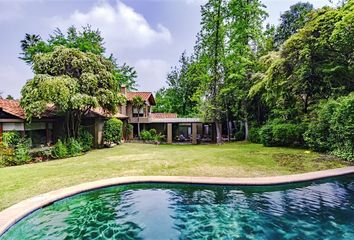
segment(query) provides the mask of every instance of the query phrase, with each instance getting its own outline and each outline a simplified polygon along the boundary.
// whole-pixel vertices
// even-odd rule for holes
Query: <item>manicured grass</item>
[[[64,187],[95,180],[114,177],[139,175],[194,176],[229,177],[248,177],[281,175],[306,172],[346,166],[346,163],[314,153],[299,149],[281,148],[266,148],[259,144],[239,143],[232,143],[221,145],[163,145],[157,146],[153,145],[128,143],[109,149],[104,149],[92,151],[82,156],[60,160],[14,167],[0,168],[0,210],[29,197]]]

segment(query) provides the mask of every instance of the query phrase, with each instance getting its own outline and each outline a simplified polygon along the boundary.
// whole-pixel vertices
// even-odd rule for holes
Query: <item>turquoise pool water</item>
[[[84,193],[57,202],[31,214],[13,226],[0,239],[17,239],[150,239],[154,240],[163,239],[282,239],[354,239],[354,175],[345,177],[303,184],[266,187],[242,187],[170,184],[135,184],[112,187]]]

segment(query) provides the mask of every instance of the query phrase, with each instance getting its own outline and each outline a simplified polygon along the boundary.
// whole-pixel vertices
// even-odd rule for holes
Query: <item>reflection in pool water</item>
[[[20,221],[6,232],[0,239],[146,239],[286,239],[354,239],[354,175],[340,178],[304,184],[264,187],[243,187],[167,184],[135,184],[112,187],[93,191],[77,195],[57,202],[37,211]]]

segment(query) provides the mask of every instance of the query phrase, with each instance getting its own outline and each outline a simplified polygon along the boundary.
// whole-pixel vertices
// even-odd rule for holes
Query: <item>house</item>
[[[0,99],[0,140],[2,137],[2,133],[8,131],[17,131],[24,135],[28,136],[31,138],[34,145],[37,145],[42,143],[51,144],[54,142],[55,128],[54,126],[58,123],[56,117],[51,114],[51,109],[49,108],[43,115],[42,119],[35,119],[30,122],[26,121],[25,115],[23,110],[17,100],[10,100]]]
[[[126,96],[127,100],[126,105],[121,107],[121,113],[128,116],[128,123],[133,125],[133,132],[130,138],[135,138],[138,134],[138,122],[140,125],[140,130],[147,130],[154,129],[165,136],[167,143],[180,142],[189,142],[196,144],[200,141],[211,141],[215,138],[212,124],[205,123],[199,118],[179,118],[176,113],[155,113],[151,111],[153,106],[156,104],[153,94],[150,92],[127,92],[124,86],[121,89],[121,93]],[[132,103],[134,97],[139,96],[144,100],[144,106],[140,110],[134,107]]]
[[[82,120],[82,126],[89,131],[94,137],[94,146],[97,148],[103,145],[103,130],[104,122],[109,118],[114,117],[123,121],[124,125],[129,124],[133,124],[133,131],[130,136],[123,136],[127,140],[138,137],[138,122],[140,125],[140,130],[146,130],[155,129],[166,137],[167,143],[180,142],[190,142],[194,144],[200,141],[213,141],[215,137],[212,124],[204,123],[198,118],[180,118],[174,113],[153,113],[152,108],[156,103],[152,92],[128,92],[123,85],[120,92],[125,96],[127,100],[126,104],[119,106],[119,112],[113,115],[104,111],[100,108],[89,111]],[[61,138],[65,137],[64,117],[55,111],[54,106],[49,106],[43,115],[39,118],[34,119],[30,122],[27,121],[23,110],[17,100],[12,100],[0,99],[0,140],[4,131],[18,131],[23,135],[31,138],[33,146],[47,145],[51,145]],[[144,101],[144,106],[140,111],[133,106],[132,101],[135,96],[140,96]]]

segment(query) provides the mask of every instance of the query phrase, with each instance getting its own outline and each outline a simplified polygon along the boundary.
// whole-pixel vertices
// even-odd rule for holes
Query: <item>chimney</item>
[[[126,95],[126,85],[122,84],[121,87],[121,92],[125,97]]]

